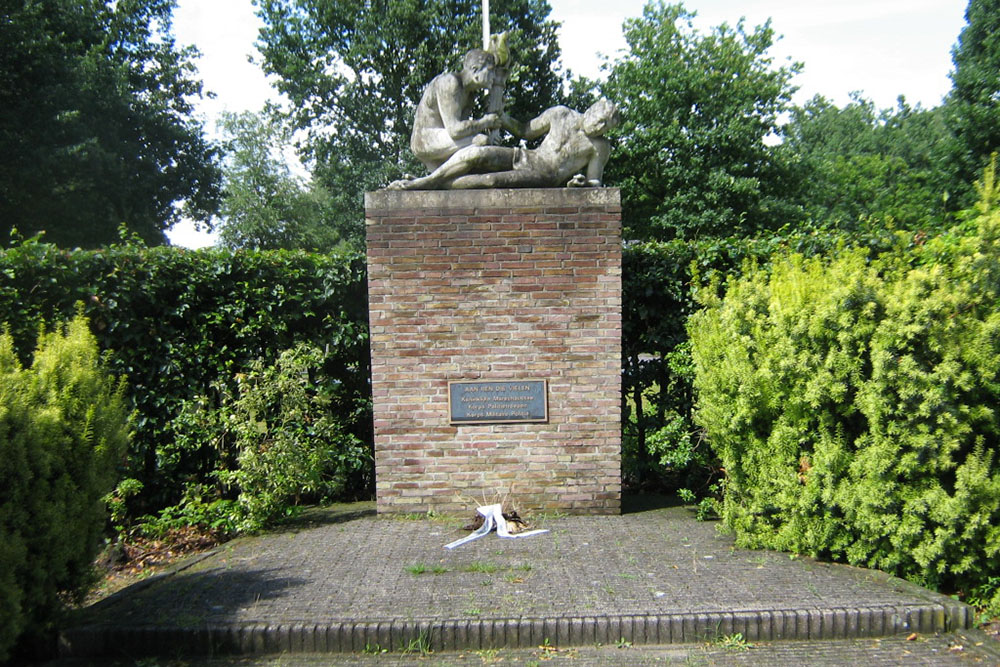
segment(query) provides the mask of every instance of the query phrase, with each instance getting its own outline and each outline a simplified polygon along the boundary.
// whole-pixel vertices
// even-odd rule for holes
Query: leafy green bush
[[[689,327],[696,370],[697,420],[704,428],[727,473],[720,514],[742,546],[777,548],[878,568],[936,587],[981,590],[985,575],[1000,569],[1000,462],[996,457],[1000,426],[996,408],[1000,398],[1000,212],[980,215],[975,235],[954,235],[890,252],[875,260],[865,250],[844,250],[829,260],[788,254],[765,269],[749,265],[721,299],[712,289],[704,292],[705,309],[691,317]]]
[[[16,356],[12,337],[7,333],[0,334],[0,660],[4,660],[19,635],[38,636],[50,630],[61,606],[61,596],[80,597],[92,581],[92,561],[98,550],[105,521],[104,495],[113,487],[115,472],[125,453],[128,439],[128,414],[124,399],[124,387],[103,370],[95,340],[83,315],[78,315],[60,332],[40,334],[31,367],[25,368]]]
[[[141,485],[128,487],[129,494],[115,494],[119,519],[126,522],[169,506],[178,506],[189,485],[215,485],[214,471],[232,467],[214,447],[176,447],[178,417],[184,404],[201,395],[216,407],[225,392],[236,392],[236,379],[256,358],[272,364],[280,351],[305,341],[324,348],[323,373],[337,380],[330,393],[330,408],[347,431],[371,446],[371,431],[367,307],[364,256],[348,252],[325,254],[285,251],[188,250],[169,247],[146,248],[131,241],[96,251],[68,251],[34,240],[18,241],[0,252],[0,321],[9,322],[16,352],[23,362],[31,355],[40,322],[72,317],[76,303],[82,301],[101,350],[108,351],[110,371],[130,378],[125,400],[136,411],[135,432],[123,475]],[[352,476],[350,491],[360,493],[371,488],[372,475],[369,469]]]
[[[352,474],[370,463],[370,456],[357,438],[346,431],[330,406],[337,380],[323,374],[324,351],[315,346],[300,344],[280,354],[273,366],[259,359],[251,364],[248,372],[240,376],[235,394],[225,394],[220,408],[209,408],[204,400],[191,401],[179,420],[191,430],[181,432],[178,445],[200,447],[207,443],[217,448],[229,450],[222,457],[236,463],[232,469],[220,469],[214,474],[222,486],[234,488],[238,493],[237,503],[204,503],[200,487],[196,498],[186,500],[180,509],[188,523],[201,523],[215,528],[210,522],[227,520],[232,528],[241,531],[256,530],[294,511],[302,501],[335,498],[343,493]],[[153,525],[162,525],[165,517],[161,516]]]

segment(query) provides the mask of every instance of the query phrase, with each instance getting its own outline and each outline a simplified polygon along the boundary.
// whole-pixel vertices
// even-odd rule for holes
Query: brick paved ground
[[[924,638],[968,624],[968,611],[952,600],[879,573],[775,553],[737,550],[713,523],[696,522],[687,510],[676,507],[605,517],[551,517],[536,521],[551,533],[519,540],[501,540],[494,534],[447,552],[442,545],[463,534],[458,520],[378,518],[364,505],[313,516],[313,523],[262,536],[233,541],[174,574],[131,588],[81,613],[66,636],[68,650],[77,654],[122,654],[233,651],[262,654],[314,651],[394,650],[428,641],[442,664],[475,664],[482,657],[459,649],[524,648],[530,652],[508,658],[531,662],[530,651],[546,641],[561,648],[579,646],[573,664],[643,664],[628,661],[683,658],[721,665],[751,657],[789,665],[804,653],[835,656],[839,650],[868,651],[880,646],[911,653],[912,661],[969,655],[947,649],[953,638],[903,643],[897,639],[823,643],[765,642],[776,639],[841,639],[919,631]],[[744,652],[724,651],[719,647],[738,633],[757,648]],[[634,648],[594,653],[596,641],[611,645],[623,637]],[[642,647],[680,642],[709,642],[709,649]],[[414,659],[412,654],[377,656],[385,664]],[[376,656],[341,657],[371,665]],[[334,664],[328,655],[311,664]]]

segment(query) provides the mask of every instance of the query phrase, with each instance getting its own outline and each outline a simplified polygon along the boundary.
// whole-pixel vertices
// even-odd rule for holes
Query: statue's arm
[[[456,75],[441,78],[438,83],[437,98],[438,110],[443,123],[450,136],[455,140],[499,127],[500,122],[497,114],[487,114],[482,118],[477,120],[469,119],[462,119],[463,111],[461,104],[461,83]]]
[[[589,185],[596,186],[602,184],[604,168],[608,160],[610,153],[610,143],[602,137],[593,139],[593,153],[588,163],[587,172],[587,180]]]
[[[526,123],[523,123],[505,114],[501,119],[501,126],[510,133],[519,138],[530,140],[540,137],[548,133],[551,128],[553,117],[556,115],[558,107],[554,107],[545,111],[540,115]]]

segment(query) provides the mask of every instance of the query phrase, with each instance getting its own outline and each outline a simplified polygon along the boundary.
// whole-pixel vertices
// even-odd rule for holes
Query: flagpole
[[[482,0],[482,17],[483,50],[489,50],[490,42],[490,28],[489,5],[489,0]]]

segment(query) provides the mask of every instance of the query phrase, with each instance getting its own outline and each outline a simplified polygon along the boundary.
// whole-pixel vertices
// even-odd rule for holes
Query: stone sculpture
[[[493,54],[474,48],[465,55],[462,71],[458,73],[446,72],[435,77],[426,88],[417,107],[411,137],[411,149],[416,157],[432,172],[463,147],[486,145],[488,139],[486,132],[500,127],[500,116],[495,113],[489,113],[479,119],[468,119],[467,115],[474,92],[490,88],[493,84],[493,75],[496,62]]]
[[[545,137],[537,148],[489,146],[475,143],[461,147],[425,177],[393,182],[391,189],[449,189],[600,186],[611,146],[603,134],[620,123],[619,112],[613,103],[602,98],[583,113],[561,106],[552,107],[524,125],[504,114],[500,119],[501,126],[515,136],[527,140]]]
[[[425,90],[416,111],[410,149],[429,171],[427,176],[394,181],[388,189],[445,189],[600,186],[610,150],[605,133],[619,124],[620,117],[615,105],[603,98],[582,113],[563,106],[552,107],[527,123],[518,122],[503,112],[503,91],[509,72],[507,34],[490,37],[488,50],[473,49],[466,54],[461,73],[446,72],[434,78]],[[468,119],[474,92],[489,89],[489,112],[479,119]],[[500,128],[522,140],[519,148],[494,146]],[[543,138],[537,148],[526,148],[525,141]]]

